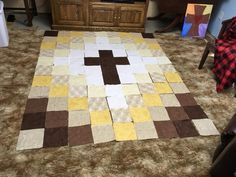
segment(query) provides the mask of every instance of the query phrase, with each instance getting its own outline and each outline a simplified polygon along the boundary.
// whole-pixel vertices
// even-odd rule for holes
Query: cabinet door
[[[89,19],[90,25],[95,26],[116,26],[117,20],[116,22],[117,16],[117,11],[115,6],[113,5],[107,5],[109,4],[103,5],[91,4],[90,7],[90,14]]]
[[[145,20],[144,18],[145,10],[145,6],[140,6],[134,7],[136,6],[132,6],[128,7],[120,7],[118,19],[118,25],[124,27],[143,27],[144,25]]]
[[[86,21],[86,13],[84,5],[83,0],[53,0],[54,4],[54,8],[55,20],[57,24],[70,25],[85,25]]]

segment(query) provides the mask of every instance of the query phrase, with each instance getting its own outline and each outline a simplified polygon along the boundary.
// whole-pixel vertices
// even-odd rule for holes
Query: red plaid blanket
[[[216,76],[217,80],[217,85],[216,89],[218,93],[219,92],[223,90],[232,86],[232,84],[236,82],[236,18],[235,16],[232,20],[231,24],[227,27],[222,39],[217,39],[216,42],[216,49],[214,61],[214,66],[213,71]]]

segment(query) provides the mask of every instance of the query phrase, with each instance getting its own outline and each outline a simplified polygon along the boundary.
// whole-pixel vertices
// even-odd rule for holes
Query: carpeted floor
[[[135,141],[123,142],[115,142],[96,145],[92,145],[78,146],[70,148],[66,147],[58,148],[22,151],[16,151],[16,144],[23,113],[33,76],[34,71],[38,56],[41,39],[44,31],[29,29],[24,30],[9,28],[11,40],[9,48],[0,49],[0,128],[1,132],[0,137],[0,176],[90,176],[130,176],[185,177],[185,176],[198,177],[208,176],[208,172],[214,150],[219,141],[219,137],[199,137],[195,138]],[[209,117],[215,124],[219,131],[223,129],[229,120],[236,111],[236,100],[233,96],[234,91],[230,90],[218,95],[215,90],[215,83],[210,68],[212,60],[210,58],[204,69],[199,71],[197,68],[205,43],[201,40],[182,39],[177,33],[169,33],[167,34],[156,35],[160,44],[181,75],[184,81],[197,101],[202,107]]]

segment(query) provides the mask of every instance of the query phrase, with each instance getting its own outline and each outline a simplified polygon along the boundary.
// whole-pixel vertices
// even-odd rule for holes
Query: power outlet
[[[224,11],[221,10],[219,13],[218,18],[221,22],[222,21],[224,16]]]

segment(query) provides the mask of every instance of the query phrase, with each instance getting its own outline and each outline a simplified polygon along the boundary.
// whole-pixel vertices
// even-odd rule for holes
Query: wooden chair
[[[216,48],[215,43],[216,42],[207,42],[205,49],[200,62],[198,69],[202,69],[205,62],[208,56],[209,52],[211,52],[215,53]],[[223,34],[225,31],[227,27],[230,23],[232,20],[233,19],[229,19],[227,20],[226,20],[222,22],[222,26],[220,32],[218,36],[218,39],[222,39],[223,38]]]

